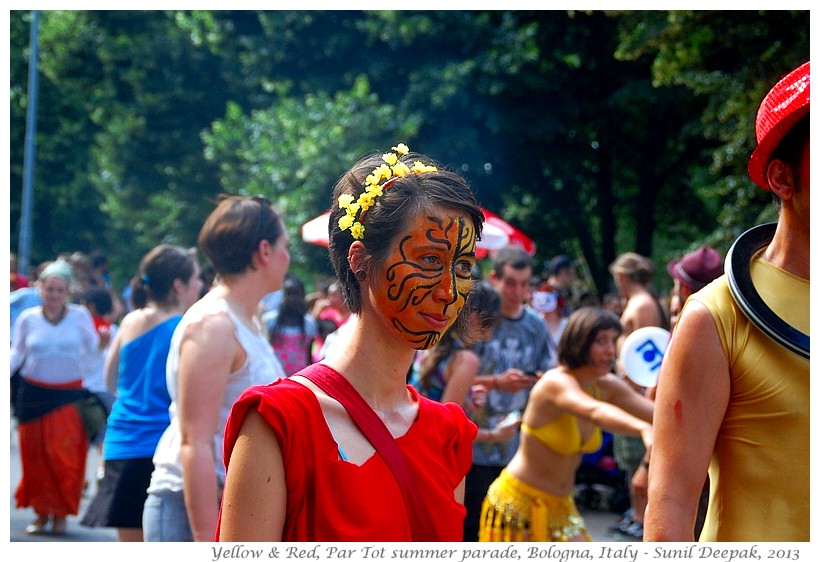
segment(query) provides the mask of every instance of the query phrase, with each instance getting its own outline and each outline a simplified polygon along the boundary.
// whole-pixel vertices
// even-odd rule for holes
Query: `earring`
[[[360,269],[362,270],[357,271],[354,276],[355,276],[356,280],[360,282],[364,281],[366,278],[366,272],[364,269]]]

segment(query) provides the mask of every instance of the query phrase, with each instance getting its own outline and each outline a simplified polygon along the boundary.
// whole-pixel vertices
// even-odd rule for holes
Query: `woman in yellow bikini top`
[[[555,420],[539,427],[531,427],[525,423],[521,423],[521,430],[534,438],[546,447],[561,455],[567,456],[579,453],[593,453],[600,449],[602,442],[602,432],[599,426],[594,426],[591,434],[586,440],[582,438],[577,417],[570,413],[563,413]],[[595,398],[600,400],[600,395],[596,385],[593,389]]]
[[[587,307],[579,310],[571,316],[558,344],[558,366],[544,373],[534,385],[522,418],[520,444],[513,458],[489,490],[483,506],[479,541],[577,541],[591,540],[573,502],[575,475],[583,454],[596,451],[602,445],[602,431],[641,436],[648,450],[651,446],[653,404],[612,372],[616,355],[616,341],[622,330],[618,317],[600,308]]]

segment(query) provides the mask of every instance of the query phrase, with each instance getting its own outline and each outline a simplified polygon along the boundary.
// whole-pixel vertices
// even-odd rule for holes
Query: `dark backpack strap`
[[[396,444],[394,438],[383,422],[347,379],[334,370],[320,363],[299,373],[345,407],[352,419],[382,457],[394,475],[399,485],[407,510],[413,541],[429,542],[438,540],[434,525],[424,504],[404,455]]]

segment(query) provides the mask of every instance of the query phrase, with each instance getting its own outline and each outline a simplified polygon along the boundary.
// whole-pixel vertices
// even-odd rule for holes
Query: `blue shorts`
[[[164,490],[162,491],[149,493],[143,509],[143,530],[145,542],[193,542],[193,536],[188,517],[182,491],[176,492]]]

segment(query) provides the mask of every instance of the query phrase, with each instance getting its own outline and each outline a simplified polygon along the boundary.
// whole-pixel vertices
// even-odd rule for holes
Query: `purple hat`
[[[686,254],[681,259],[672,261],[667,264],[667,270],[671,276],[695,291],[699,290],[716,278],[723,274],[723,259],[719,252],[709,246],[702,246],[696,250]]]

